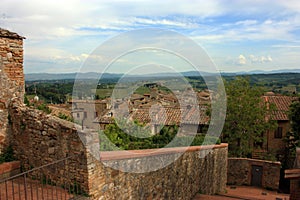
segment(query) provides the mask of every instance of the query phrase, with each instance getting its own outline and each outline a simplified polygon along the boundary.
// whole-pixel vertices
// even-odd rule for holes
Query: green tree
[[[289,118],[291,122],[291,133],[293,133],[293,135],[297,142],[296,145],[297,146],[299,147],[300,145],[299,141],[300,137],[300,101],[296,101],[292,103],[290,107]]]
[[[283,162],[283,166],[285,169],[290,168],[292,168],[294,163],[295,157],[295,153],[296,147],[299,147],[300,145],[300,102],[299,100],[294,102],[290,105],[289,114],[289,119],[291,123],[291,127],[289,133],[288,131],[287,135],[285,139],[286,143],[285,153]]]
[[[123,125],[123,130],[119,128],[119,127],[116,123],[108,125],[104,131],[99,132],[100,145],[100,149],[105,151],[109,151],[121,149],[129,150],[136,149],[142,149],[161,148],[167,146],[172,140],[172,147],[187,146],[189,145],[194,146],[198,146],[203,144],[205,137],[208,137],[205,144],[213,144],[220,143],[218,137],[208,136],[202,135],[198,135],[194,137],[190,136],[183,136],[175,137],[177,133],[179,127],[175,125],[162,127],[159,133],[153,135],[149,134],[149,130],[143,128],[141,124],[134,122],[134,126],[127,124],[123,124],[124,122],[120,121]],[[191,139],[194,139],[191,145],[190,143]],[[144,138],[140,138],[141,135]]]
[[[255,143],[263,143],[264,139],[263,134],[268,130],[272,129],[276,127],[275,122],[268,117],[274,108],[273,106],[266,103],[262,97],[263,92],[262,89],[256,86],[250,86],[249,79],[238,77],[235,80],[225,83],[226,92],[227,96],[227,110],[225,122],[223,131],[222,140],[229,143],[229,155],[237,157],[250,157]]]

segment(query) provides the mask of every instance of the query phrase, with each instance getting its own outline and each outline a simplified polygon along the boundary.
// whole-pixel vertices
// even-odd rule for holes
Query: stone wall
[[[206,194],[213,194],[225,191],[226,186],[227,166],[227,144],[215,145],[213,149],[205,158],[200,158],[200,154],[206,151],[207,148],[211,148],[211,146],[195,147],[189,147],[185,153],[178,159],[166,167],[151,172],[143,173],[134,173],[122,172],[105,166],[101,163],[90,156],[88,161],[95,164],[89,171],[90,193],[94,199],[173,199],[184,199],[188,200],[193,198],[198,192]],[[186,149],[182,148],[166,148],[166,152],[162,154],[142,154],[148,150],[140,150],[139,155],[135,158],[119,156],[116,157],[114,152],[106,153],[101,153],[103,162],[110,163],[117,165],[126,165],[127,168],[142,162],[146,166],[150,166],[155,162],[167,160],[175,156]]]
[[[224,191],[226,185],[227,167],[227,144],[213,146],[195,147],[189,147],[180,158],[166,167],[153,172],[143,173],[134,173],[124,172],[107,167],[103,162],[122,163],[130,168],[136,161],[145,163],[151,165],[154,160],[164,161],[175,156],[184,150],[181,148],[168,148],[167,151],[159,154],[146,154],[147,150],[143,150],[135,157],[125,157],[119,152],[100,152],[102,162],[95,158],[95,155],[99,155],[84,145],[91,144],[87,146],[99,144],[98,134],[94,135],[89,132],[78,132],[73,123],[65,121],[37,110],[23,106],[16,99],[9,108],[11,116],[10,123],[13,138],[12,143],[16,156],[21,162],[22,168],[29,169],[47,164],[63,158],[70,157],[67,164],[63,165],[59,170],[54,173],[50,171],[43,172],[51,175],[51,180],[59,183],[63,179],[65,181],[79,184],[84,191],[91,195],[92,199],[191,199],[197,192],[212,194]],[[200,158],[200,154],[208,150],[208,148],[214,148],[205,158]]]
[[[267,136],[266,149],[271,152],[277,153],[283,155],[284,155],[285,151],[286,143],[284,140],[287,134],[290,129],[290,122],[288,121],[277,121],[278,125],[278,127],[281,127],[282,129],[282,138],[275,138],[275,131],[268,131]]]
[[[44,113],[42,111],[23,106],[16,98],[9,107],[11,133],[12,138],[11,143],[16,157],[21,163],[22,169],[26,170],[52,163],[55,161],[70,157],[64,163],[60,164],[58,170],[50,168],[52,167],[45,168],[44,174],[54,182],[58,184],[62,182],[69,184],[77,183],[84,191],[88,191],[88,180],[86,150],[79,137],[80,133],[78,134],[74,124],[72,123]]]
[[[285,172],[285,179],[289,179],[290,181],[290,200],[296,200],[300,199],[300,149],[298,146],[296,149],[296,154],[295,163],[293,167],[293,169],[286,169]]]
[[[24,86],[23,63],[23,40],[24,38],[16,34],[0,28],[0,154],[9,143],[9,139],[7,130],[8,116],[7,108],[11,99],[17,97],[23,99],[24,91]]]
[[[290,200],[298,200],[300,196],[300,188],[299,190],[300,183],[300,179],[298,178],[294,179],[291,179],[290,182]]]
[[[270,161],[253,159],[243,158],[228,158],[227,182],[227,184],[232,185],[251,185],[252,173],[252,166],[261,166],[263,171],[262,176],[262,187],[277,190],[279,186],[280,174],[281,163],[279,162],[274,162]]]

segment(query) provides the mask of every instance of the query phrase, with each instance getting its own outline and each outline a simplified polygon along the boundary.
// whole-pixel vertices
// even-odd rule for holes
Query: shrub
[[[0,153],[0,164],[6,162],[10,162],[15,160],[14,154],[12,146],[8,146],[4,151],[1,155]]]

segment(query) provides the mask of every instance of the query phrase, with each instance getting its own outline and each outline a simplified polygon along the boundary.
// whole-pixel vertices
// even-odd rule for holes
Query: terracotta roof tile
[[[148,124],[150,123],[155,124],[174,125],[174,124],[178,125],[182,123],[183,124],[208,124],[209,120],[209,116],[206,116],[207,106],[199,106],[199,110],[195,107],[185,108],[181,108],[165,107],[164,109],[156,108],[150,108],[152,109],[146,108],[134,109],[128,116],[131,120],[135,120],[141,123]],[[108,111],[105,115],[96,118],[94,122],[103,123],[113,123],[113,118],[108,113],[112,111]]]
[[[263,97],[265,101],[275,105],[275,110],[273,113],[272,118],[275,120],[289,120],[288,115],[289,108],[292,102],[297,100],[297,97],[285,96],[279,96],[275,95],[273,96],[265,96]]]
[[[139,122],[148,124],[149,123],[171,125],[175,125],[173,124],[179,125],[180,123],[191,124],[208,124],[209,118],[206,114],[207,107],[205,106],[201,106],[198,111],[197,107],[185,108],[172,108],[168,107],[163,109],[154,110],[144,109],[137,109],[133,111],[131,115],[130,114],[131,119],[139,121]]]

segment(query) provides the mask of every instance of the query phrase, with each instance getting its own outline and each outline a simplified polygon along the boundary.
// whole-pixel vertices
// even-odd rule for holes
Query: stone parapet
[[[271,161],[254,159],[244,158],[228,158],[227,182],[227,184],[232,185],[251,185],[253,176],[252,171],[253,166],[258,166],[262,168],[261,187],[269,189],[272,189],[277,190],[279,187],[280,173],[281,163],[279,162],[275,162]]]

